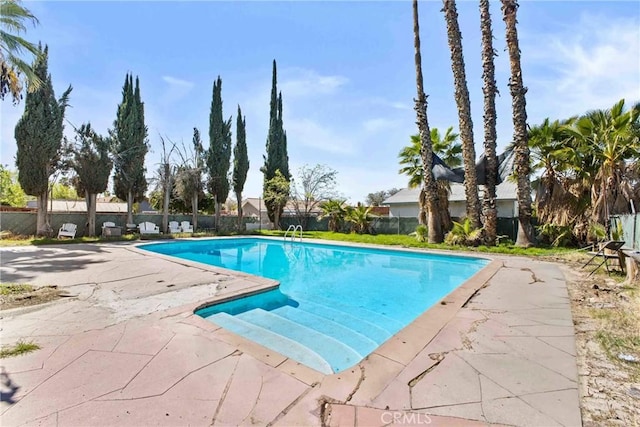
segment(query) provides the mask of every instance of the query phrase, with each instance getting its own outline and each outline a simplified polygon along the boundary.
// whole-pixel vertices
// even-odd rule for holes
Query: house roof
[[[86,202],[83,200],[54,200],[48,202],[50,210],[53,212],[79,212],[86,213],[87,209]],[[127,213],[127,203],[112,203],[96,202],[96,212],[103,213]],[[37,201],[27,201],[27,207],[37,208]]]
[[[385,200],[382,204],[386,205],[403,204],[417,203],[419,199],[420,188],[414,188],[412,189],[404,189]],[[496,200],[517,200],[516,192],[517,188],[516,184],[509,181],[505,181],[496,187]],[[449,198],[449,201],[462,201],[466,200],[465,193],[465,189],[463,184],[451,183],[450,186],[451,190]],[[479,185],[479,196],[482,198],[485,186]]]

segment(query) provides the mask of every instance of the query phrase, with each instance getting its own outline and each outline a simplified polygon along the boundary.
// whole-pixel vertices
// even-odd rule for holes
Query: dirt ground
[[[612,273],[611,277],[604,273],[599,273],[587,278],[589,271],[581,268],[580,261],[562,261],[572,305],[572,311],[576,334],[578,372],[579,376],[583,425],[588,427],[603,426],[640,426],[640,284],[636,283],[632,284],[624,283],[624,276],[620,273]]]
[[[60,298],[66,296],[65,292],[58,289],[57,286],[46,286],[37,288],[29,292],[11,293],[6,295],[4,294],[0,295],[0,310],[4,310],[13,308],[29,306],[46,303]]]

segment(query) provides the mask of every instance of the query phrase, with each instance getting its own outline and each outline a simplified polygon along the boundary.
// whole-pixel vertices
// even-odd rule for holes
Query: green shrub
[[[426,242],[428,237],[428,228],[425,224],[421,224],[416,227],[415,234],[416,240],[419,242]]]

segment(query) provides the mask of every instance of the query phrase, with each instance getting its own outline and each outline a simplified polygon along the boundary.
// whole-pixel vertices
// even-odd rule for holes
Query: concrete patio
[[[490,265],[352,368],[334,375],[324,375],[193,315],[193,310],[206,301],[273,286],[273,281],[139,251],[130,243],[0,248],[2,281],[61,286],[74,296],[47,305],[2,311],[2,344],[11,344],[20,339],[34,340],[42,349],[27,355],[0,360],[3,378],[0,423],[4,426],[35,425],[77,426],[82,425],[278,425],[287,426],[326,425],[337,426],[418,425],[452,426],[456,425],[581,426],[573,323],[564,277],[555,264],[514,257],[494,257]]]

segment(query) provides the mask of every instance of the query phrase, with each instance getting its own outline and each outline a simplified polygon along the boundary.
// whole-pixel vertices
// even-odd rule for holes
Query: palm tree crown
[[[5,94],[11,93],[15,104],[21,99],[22,84],[20,80],[20,74],[25,75],[28,91],[38,90],[42,83],[28,63],[19,57],[28,51],[35,59],[39,54],[38,47],[20,36],[20,34],[26,32],[25,21],[31,21],[35,26],[39,21],[29,10],[22,6],[20,0],[0,0],[0,99],[4,99]]]

